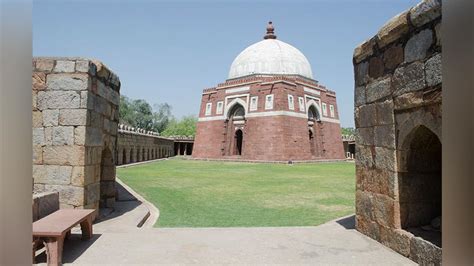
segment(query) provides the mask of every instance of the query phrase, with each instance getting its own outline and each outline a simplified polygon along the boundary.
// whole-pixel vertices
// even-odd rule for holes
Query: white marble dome
[[[228,79],[236,78],[253,74],[281,74],[285,75],[294,74],[303,76],[312,79],[313,77],[310,63],[304,55],[296,48],[291,45],[276,39],[276,35],[275,38],[267,38],[248,47],[239,54],[234,60],[230,69]]]

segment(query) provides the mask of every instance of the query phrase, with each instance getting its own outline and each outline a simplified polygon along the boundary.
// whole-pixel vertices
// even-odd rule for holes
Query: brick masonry
[[[355,99],[356,151],[356,229],[420,264],[441,264],[441,247],[408,231],[409,226],[421,223],[422,214],[431,208],[427,204],[439,206],[439,213],[434,212],[426,215],[440,215],[441,193],[440,161],[441,147],[441,94],[442,86],[441,63],[441,37],[439,29],[441,24],[441,0],[426,0],[393,18],[384,25],[375,36],[358,46],[354,52]],[[419,180],[412,169],[416,167],[426,175],[438,171],[438,178],[428,182]],[[438,148],[432,160],[423,159],[411,161],[407,158],[416,158],[428,150]],[[429,164],[440,166],[433,170]],[[415,140],[416,136],[425,136],[422,138]],[[427,187],[432,189],[427,193]]]
[[[120,82],[118,77],[101,62],[82,58],[56,58],[38,57],[33,59],[32,91],[33,125],[33,170],[34,192],[59,192],[60,208],[98,208],[99,204],[105,206],[113,206],[115,199],[115,170],[114,163],[116,159],[114,155],[117,141],[118,109],[120,97]]]
[[[297,76],[271,76],[253,75],[246,77],[227,81],[214,88],[207,89],[203,91],[195,141],[193,151],[193,158],[223,159],[228,158],[246,160],[277,161],[327,159],[345,159],[335,93],[320,85],[317,81]],[[245,110],[245,118],[242,122],[229,119],[229,113],[234,104],[240,104]],[[240,155],[235,155],[235,135],[238,129],[243,131],[242,150]],[[308,119],[308,111],[309,105],[316,109],[319,119],[310,123]],[[267,95],[273,95],[273,102],[271,108],[266,107]],[[314,137],[310,141],[309,134],[310,129]],[[322,110],[323,102],[326,107],[326,114]],[[293,104],[290,103],[290,97],[293,97]],[[330,106],[335,110],[331,114]],[[205,113],[210,103],[211,108]],[[257,97],[255,105],[252,101]]]

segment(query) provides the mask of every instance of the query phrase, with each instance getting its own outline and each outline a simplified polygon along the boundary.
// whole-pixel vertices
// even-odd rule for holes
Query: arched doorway
[[[237,129],[235,133],[235,146],[234,144],[235,149],[234,151],[234,155],[241,155],[242,153],[242,149],[243,133],[241,129]]]
[[[403,142],[400,159],[399,186],[400,220],[400,224],[402,228],[435,244],[441,247],[441,229],[440,225],[441,219],[441,157],[442,145],[437,135],[425,126],[418,126],[411,131]]]
[[[311,104],[308,109],[308,114],[307,112],[308,118],[308,132],[309,140],[310,152],[313,157],[317,157],[318,155],[317,140],[315,136],[315,132],[316,124],[315,122],[319,122],[320,120],[320,116],[318,111],[315,105]]]
[[[126,149],[124,148],[122,152],[122,164],[127,164],[128,162],[127,163],[126,153]]]

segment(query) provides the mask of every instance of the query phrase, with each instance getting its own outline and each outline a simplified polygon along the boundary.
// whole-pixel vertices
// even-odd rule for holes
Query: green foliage
[[[193,136],[195,135],[197,119],[195,116],[186,116],[179,120],[175,119],[174,118],[170,120],[168,125],[166,129],[160,134],[163,136],[171,136],[175,135],[188,136]]]
[[[355,133],[355,129],[351,127],[347,127],[349,128],[341,128],[341,131],[342,135],[354,135]]]
[[[224,162],[211,162],[176,159],[117,169],[118,177],[160,209],[160,218],[155,226],[164,227],[199,227],[286,226],[314,226],[354,212],[355,182],[355,168],[353,163],[341,162],[331,163],[293,164],[295,165]]]
[[[144,128],[142,129],[161,132],[165,130],[171,118],[171,106],[167,103],[156,105],[154,111],[150,104],[146,100],[140,99],[131,99],[125,96],[121,96],[120,102],[119,113],[119,119],[120,123],[126,124],[135,127]]]

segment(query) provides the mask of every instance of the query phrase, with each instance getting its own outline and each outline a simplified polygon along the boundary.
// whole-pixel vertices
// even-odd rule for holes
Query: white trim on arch
[[[316,100],[312,99],[306,102],[306,114],[308,114],[309,109],[311,105],[314,105],[316,108],[319,114],[320,118],[322,117],[321,109],[320,105],[320,101],[318,99],[317,103]]]
[[[226,104],[225,110],[224,113],[226,118],[230,117],[229,116],[229,113],[228,113],[232,108],[234,105],[239,104],[243,106],[246,116],[248,113],[248,106],[247,102],[239,98],[234,98],[230,103]],[[226,100],[227,102],[227,97]]]

